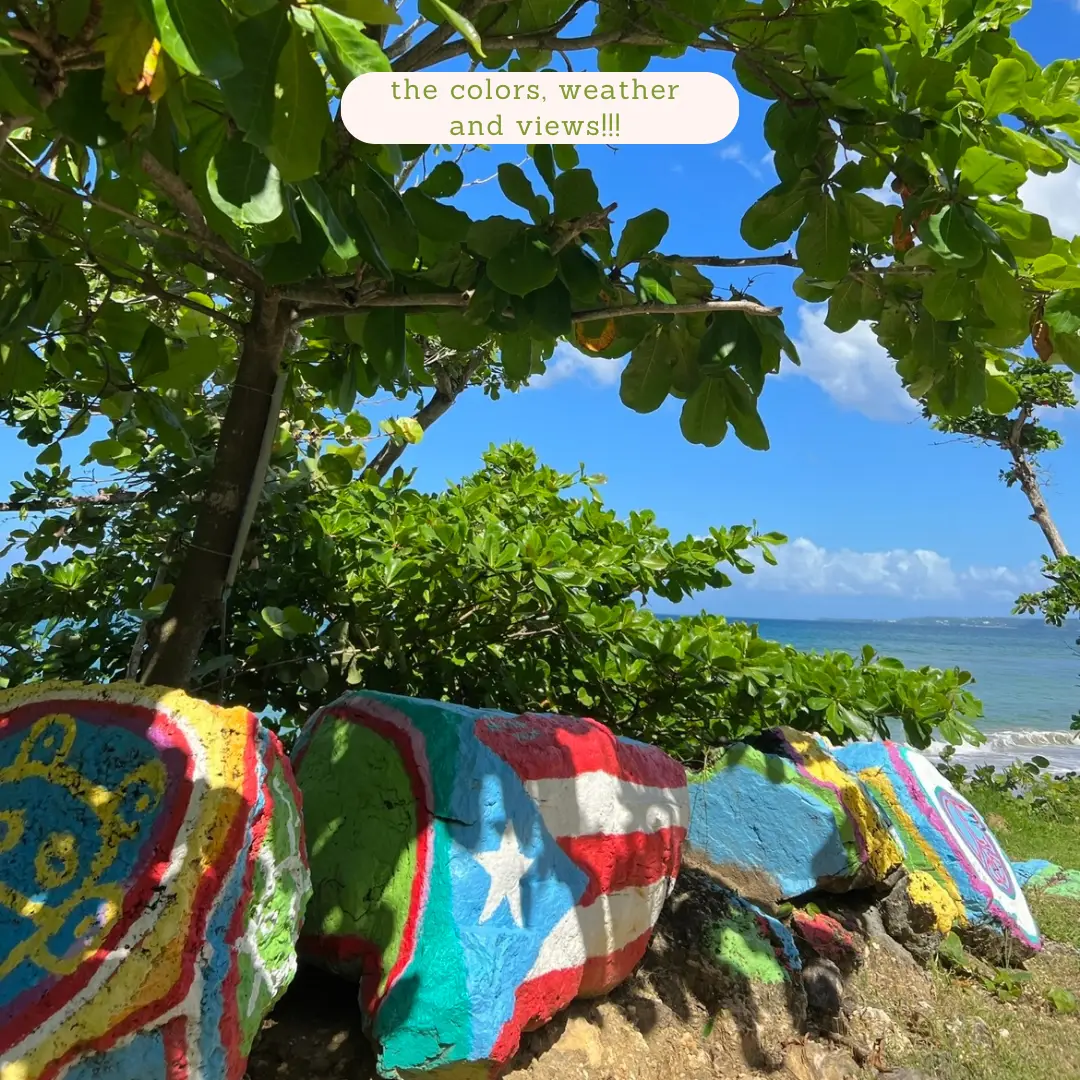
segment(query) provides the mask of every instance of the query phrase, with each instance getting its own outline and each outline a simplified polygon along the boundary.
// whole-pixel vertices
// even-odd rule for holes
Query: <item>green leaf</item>
[[[168,368],[147,379],[147,385],[160,389],[170,389],[189,391],[201,386],[226,360],[230,351],[230,344],[218,337],[202,336],[190,340],[183,349],[170,351]]]
[[[398,25],[403,21],[394,8],[382,0],[323,0],[323,6],[330,8],[345,16],[373,25]]]
[[[285,182],[295,182],[315,175],[319,170],[323,136],[329,121],[325,81],[306,44],[303,34],[295,26],[279,57],[276,76],[276,95],[271,131],[271,142],[266,149],[266,154]]]
[[[280,216],[284,208],[281,180],[278,171],[256,147],[237,134],[222,145],[210,163],[207,173],[207,187],[212,203],[238,225],[257,225],[272,222]]]
[[[358,251],[357,247],[338,217],[328,197],[320,184],[315,179],[308,179],[299,183],[298,187],[304,203],[327,237],[335,253],[344,260],[349,261],[357,255]],[[380,259],[384,268],[386,263]]]
[[[927,310],[937,319],[945,321],[953,321],[961,319],[971,308],[973,301],[973,287],[969,276],[956,270],[938,270],[929,279],[923,288],[923,303]]]
[[[1003,327],[1028,327],[1028,299],[1020,283],[998,256],[989,254],[982,276],[976,281],[976,287],[987,315],[995,325]]]
[[[428,175],[418,186],[419,190],[434,198],[445,198],[454,196],[458,193],[462,186],[464,178],[462,170],[456,162],[450,161],[443,161],[436,165]]]
[[[658,409],[668,395],[671,385],[671,344],[667,334],[658,329],[649,334],[632,352],[630,361],[622,372],[620,387],[620,397],[624,405],[640,413],[649,413]]]
[[[1019,401],[1019,396],[1016,389],[1009,380],[991,372],[988,367],[985,383],[985,391],[984,408],[993,415],[1007,415],[1016,407]]]
[[[221,91],[229,111],[250,142],[263,149],[270,143],[275,105],[275,87],[277,67],[281,52],[289,37],[290,25],[285,4],[274,4],[268,10],[241,22],[236,31],[237,46],[243,67],[237,74],[221,81]]]
[[[763,250],[787,240],[800,225],[807,213],[807,189],[800,185],[791,187],[781,184],[771,189],[746,211],[742,219],[740,230],[743,239],[752,247]]]
[[[260,617],[263,623],[276,635],[286,640],[290,640],[297,635],[295,630],[290,626],[282,609],[275,606],[266,606],[260,612]]]
[[[656,249],[666,235],[669,225],[669,218],[667,213],[659,209],[652,209],[630,219],[626,223],[620,237],[615,258],[615,266],[622,267],[636,261],[646,254]]]
[[[62,459],[63,448],[60,442],[52,442],[36,457],[36,463],[45,466],[58,465]]]
[[[548,284],[556,276],[558,265],[556,260],[545,243],[529,233],[524,233],[509,242],[487,263],[487,273],[493,284],[504,292],[517,296],[523,296]]]
[[[458,242],[465,239],[471,224],[468,215],[455,207],[437,201],[416,188],[410,188],[404,195],[402,201],[421,235],[439,242]]]
[[[556,163],[553,148],[547,144],[539,144],[530,148],[530,153],[537,170],[550,190],[554,193],[554,187],[556,176]]]
[[[163,49],[183,68],[195,74],[202,74],[211,79],[226,79],[238,73],[242,67],[242,60],[238,51],[234,32],[224,4],[219,0],[150,0]]]
[[[379,308],[368,312],[363,331],[364,346],[368,359],[382,378],[384,385],[391,385],[403,375],[405,363],[405,314],[402,308]]]
[[[949,205],[935,213],[919,226],[919,233],[930,250],[961,267],[971,267],[983,258],[984,246],[958,207]]]
[[[1030,213],[1017,206],[981,198],[978,203],[978,215],[1003,238],[1008,248],[1018,257],[1035,258],[1050,253],[1053,246],[1053,235],[1048,219],[1040,215]]]
[[[598,190],[590,170],[584,169],[573,169],[561,173],[554,180],[552,187],[555,217],[561,221],[569,221],[594,213],[600,209]]]
[[[461,35],[469,44],[475,53],[481,58],[485,57],[480,36],[475,27],[465,16],[455,10],[442,0],[429,0],[432,4]]]
[[[1013,111],[1023,98],[1027,81],[1027,74],[1023,65],[1018,59],[1006,58],[997,61],[986,83],[983,104],[984,115],[989,118],[1005,113]]]
[[[841,208],[831,197],[825,197],[812,207],[800,230],[796,245],[796,250],[800,265],[805,272],[824,281],[837,281],[846,275],[851,257],[851,240]]]
[[[845,8],[834,8],[820,13],[814,20],[813,42],[824,69],[834,75],[842,74],[858,45],[858,29],[854,16]]]
[[[1045,992],[1045,998],[1057,1013],[1064,1015],[1072,1015],[1080,1011],[1080,1000],[1074,992],[1061,988],[1051,988]]]
[[[504,194],[510,201],[532,213],[537,203],[537,196],[530,181],[520,167],[511,163],[503,163],[498,166],[497,173],[499,185]]]
[[[761,451],[768,450],[770,444],[766,430],[758,412],[756,400],[750,388],[737,372],[729,370],[722,374],[727,390],[729,420],[738,440],[750,448]]]
[[[353,79],[363,74],[373,72],[389,72],[391,68],[389,60],[376,41],[364,33],[364,23],[353,18],[341,14],[329,7],[313,3],[308,7],[314,19],[317,43],[335,80],[342,89]]]
[[[1057,293],[1048,299],[1044,308],[1044,319],[1051,330],[1058,334],[1073,335],[1080,333],[1080,290],[1074,289]]]
[[[345,455],[329,452],[321,455],[318,460],[318,472],[330,488],[343,488],[352,482],[353,474],[352,466]]]
[[[978,145],[965,150],[959,161],[959,168],[962,179],[969,188],[977,194],[986,195],[996,194],[1003,195],[1013,194],[1027,178],[1027,170],[1023,165],[987,151]]]
[[[142,385],[147,383],[151,377],[169,369],[169,355],[164,331],[159,326],[152,324],[147,328],[139,345],[132,357],[132,380],[137,384]]]
[[[65,93],[48,108],[48,117],[62,133],[76,140],[79,144],[94,148],[109,146],[119,142],[125,138],[124,128],[111,116],[104,98],[104,72],[100,70],[74,71],[67,76]]]
[[[867,244],[877,242],[890,235],[898,207],[881,203],[861,192],[841,193],[840,200],[845,213],[852,239],[856,242]]]
[[[728,427],[726,394],[721,379],[705,378],[684,403],[680,416],[680,428],[684,436],[689,442],[711,447],[718,445],[724,439]]]
[[[498,215],[471,223],[468,229],[466,241],[469,248],[488,260],[513,239],[521,234],[528,228],[527,224],[519,219],[512,219]]]

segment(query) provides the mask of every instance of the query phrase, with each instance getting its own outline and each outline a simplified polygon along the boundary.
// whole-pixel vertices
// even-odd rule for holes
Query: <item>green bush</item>
[[[597,489],[603,479],[538,466],[534,452],[514,444],[486,453],[482,470],[435,496],[416,491],[400,469],[382,486],[370,480],[301,497],[286,483],[272,485],[248,563],[229,606],[238,613],[207,639],[195,689],[279,714],[284,735],[310,710],[351,686],[484,706],[595,715],[623,733],[661,746],[689,764],[701,764],[710,748],[780,723],[824,733],[835,740],[887,732],[890,721],[901,724],[909,741],[925,747],[936,728],[947,740],[979,739],[972,722],[982,713],[962,671],[910,670],[866,647],[860,656],[807,653],[760,638],[756,628],[707,614],[663,619],[649,605],[683,603],[703,590],[730,586],[731,575],[753,573],[755,553],[769,562],[783,537],[736,525],[674,542],[648,510],[621,517],[604,506]],[[81,679],[122,675],[142,618],[155,614],[145,595],[159,557],[138,542],[152,527],[133,527],[136,506],[124,508],[96,548],[60,564],[20,564],[0,588],[0,642],[0,675],[13,683],[41,675]]]

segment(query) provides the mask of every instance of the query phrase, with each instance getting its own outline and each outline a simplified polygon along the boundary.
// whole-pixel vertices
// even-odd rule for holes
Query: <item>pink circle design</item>
[[[969,804],[945,788],[938,788],[935,797],[949,822],[971,855],[993,884],[1010,899],[1016,899],[1016,884],[1013,875],[988,827],[976,810]]]

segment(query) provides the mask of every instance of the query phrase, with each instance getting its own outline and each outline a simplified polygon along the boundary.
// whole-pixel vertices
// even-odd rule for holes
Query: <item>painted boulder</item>
[[[360,982],[361,1002],[384,1076],[452,1066],[455,1076],[496,1070],[516,1053],[522,1031],[545,1022],[577,996],[602,995],[623,980],[641,959],[678,870],[688,811],[684,768],[654,748],[619,738],[594,720],[544,715],[515,715],[377,693],[355,692],[318,711],[305,727],[293,755],[310,843],[314,891],[300,953]]]
[[[985,820],[924,755],[906,746],[889,741],[850,744],[835,751],[838,759],[855,771],[880,800],[903,839],[913,898],[935,910],[938,931],[966,928],[1005,937],[1023,950],[1038,950],[1041,946],[1040,934],[1012,868]]]
[[[1022,888],[1028,892],[1043,893],[1050,897],[1069,900],[1080,901],[1080,870],[1066,869],[1046,860],[1031,860],[1027,862],[1013,864],[1013,870]]]
[[[0,693],[0,1078],[6,1080],[158,1080],[239,1080],[261,1021],[296,971],[295,944],[309,887],[300,811],[290,766],[275,737],[245,708],[218,708],[172,690],[121,683],[94,688],[53,682]]]
[[[709,772],[690,784],[691,819],[687,842],[687,852],[708,862],[745,895],[772,901],[796,897],[816,889],[839,892],[879,883],[902,862],[902,853],[890,825],[863,784],[815,737],[787,728],[770,731],[751,744],[741,743],[729,747]]]

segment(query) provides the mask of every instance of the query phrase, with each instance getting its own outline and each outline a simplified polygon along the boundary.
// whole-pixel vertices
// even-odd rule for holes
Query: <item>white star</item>
[[[504,899],[508,902],[512,918],[518,926],[523,928],[523,918],[520,881],[535,860],[523,854],[512,822],[507,822],[497,849],[477,853],[475,857],[489,876],[491,881],[485,905],[479,919],[482,924],[495,914]]]

